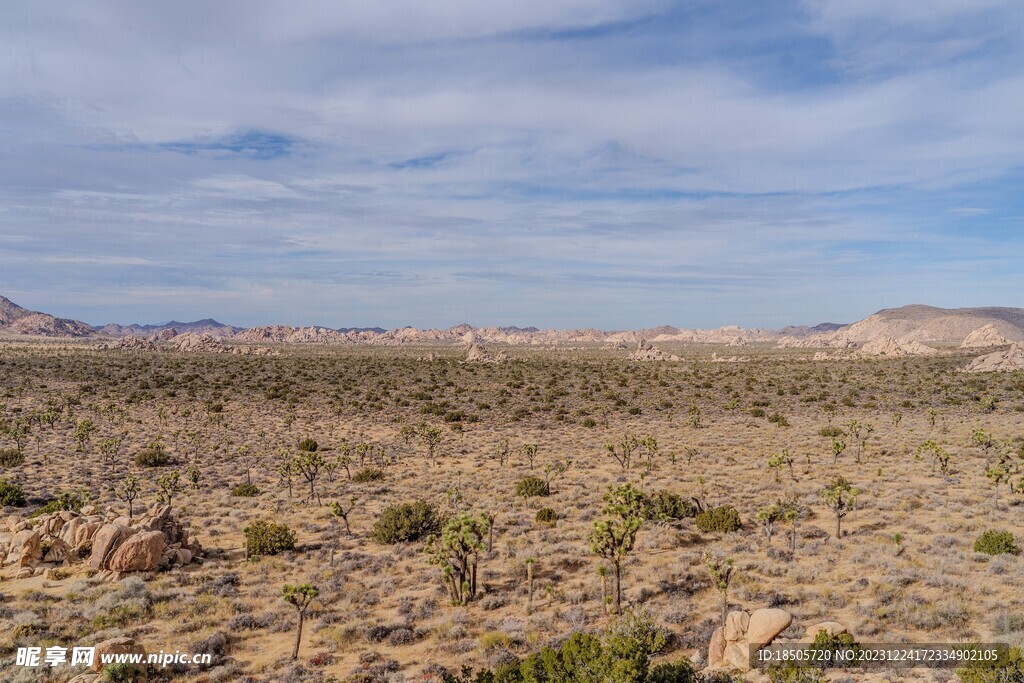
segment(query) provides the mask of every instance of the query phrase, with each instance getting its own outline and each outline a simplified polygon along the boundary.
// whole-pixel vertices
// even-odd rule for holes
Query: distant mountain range
[[[708,330],[661,326],[638,330],[608,331],[590,328],[561,330],[511,326],[478,328],[465,323],[444,329],[420,329],[409,327],[387,330],[378,327],[333,329],[324,327],[261,326],[247,329],[226,325],[210,318],[191,322],[173,321],[161,324],[133,325],[109,324],[96,329],[85,323],[27,310],[0,296],[0,334],[74,338],[81,337],[136,337],[161,341],[183,334],[205,335],[221,340],[307,344],[360,344],[385,345],[450,344],[483,342],[525,345],[600,343],[621,346],[634,345],[643,340],[658,343],[711,343],[738,346],[759,342],[798,347],[843,347],[883,339],[950,344],[958,344],[984,328],[984,334],[975,334],[974,338],[1015,341],[1024,339],[1024,309],[992,307],[949,309],[918,305],[882,310],[853,324],[824,323],[814,326],[788,326],[777,330],[729,326]]]

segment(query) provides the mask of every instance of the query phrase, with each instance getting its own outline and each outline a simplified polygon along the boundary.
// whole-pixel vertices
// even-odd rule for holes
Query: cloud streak
[[[626,326],[811,323],[860,317],[881,306],[920,301],[941,305],[1022,304],[1021,163],[1024,147],[1024,16],[1017,2],[932,2],[926,10],[907,3],[772,0],[767,3],[626,1],[494,2],[385,3],[305,2],[298,9],[268,2],[33,4],[0,8],[0,37],[12,57],[0,65],[0,291],[30,306],[100,322],[216,316],[237,324],[436,325],[451,323]]]

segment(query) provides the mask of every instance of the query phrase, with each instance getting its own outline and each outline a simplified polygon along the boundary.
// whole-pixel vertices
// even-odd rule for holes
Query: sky
[[[601,328],[759,326],[854,321],[882,308],[920,302],[945,307],[1024,304],[1024,4],[1014,0],[747,0],[457,0],[145,2],[147,1],[0,3],[0,293],[26,307],[97,324],[214,318],[232,324],[446,327],[455,324]]]

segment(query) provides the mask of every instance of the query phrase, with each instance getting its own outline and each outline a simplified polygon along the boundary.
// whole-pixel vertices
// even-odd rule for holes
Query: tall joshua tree
[[[641,491],[628,483],[618,487],[610,487],[604,496],[603,519],[595,522],[590,538],[592,551],[608,560],[611,565],[613,574],[612,611],[616,614],[620,612],[622,567],[625,559],[634,548],[636,536],[647,514],[647,499]]]

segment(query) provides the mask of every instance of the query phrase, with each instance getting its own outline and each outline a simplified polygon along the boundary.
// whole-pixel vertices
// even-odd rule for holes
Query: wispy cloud
[[[814,322],[858,317],[880,306],[921,300],[942,305],[1011,304],[1024,283],[1024,202],[1019,195],[1024,149],[1024,7],[1008,0],[925,3],[802,1],[527,0],[351,3],[311,1],[298,10],[268,1],[211,4],[187,0],[172,7],[152,2],[11,5],[0,10],[0,36],[11,58],[0,62],[0,291],[22,294],[30,305],[73,315],[72,304],[96,322],[218,316],[235,323],[436,324],[466,320],[482,323],[632,325]]]

